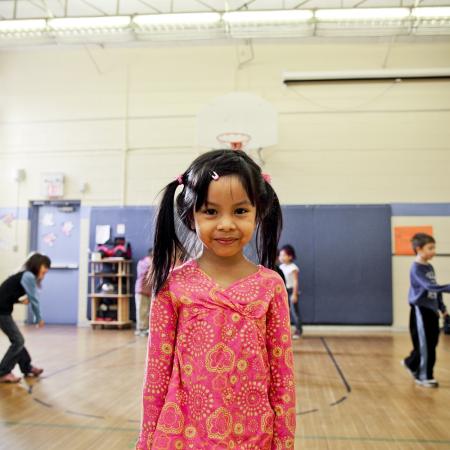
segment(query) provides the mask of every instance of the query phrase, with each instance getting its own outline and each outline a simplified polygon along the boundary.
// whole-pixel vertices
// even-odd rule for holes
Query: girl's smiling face
[[[204,247],[219,257],[230,257],[242,252],[245,246],[252,238],[256,225],[256,208],[249,200],[248,195],[238,177],[230,175],[221,177],[217,180],[213,180],[209,185],[207,199],[205,203],[199,210],[194,212],[195,230]]]

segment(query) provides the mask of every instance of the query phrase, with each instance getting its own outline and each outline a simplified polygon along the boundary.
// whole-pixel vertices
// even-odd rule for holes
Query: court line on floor
[[[65,411],[65,413],[69,414],[74,415],[91,418],[101,419],[105,419],[105,417],[91,414],[82,413],[74,411],[68,410]]]
[[[138,429],[134,428],[116,427],[106,426],[84,425],[68,424],[54,424],[34,422],[10,421],[0,421],[0,425],[9,426],[14,426],[37,427],[45,428],[66,429],[79,429],[83,430],[104,431],[127,432],[136,432]]]
[[[47,379],[53,376],[63,372],[71,369],[87,362],[89,362],[97,359],[124,348],[128,346],[132,343],[133,343],[137,342],[134,340],[128,342],[124,345],[107,350],[91,357],[70,365],[57,370],[46,375],[42,377],[39,378],[43,379]]]
[[[317,412],[320,410],[317,408],[309,410],[305,411],[302,411],[296,414],[297,415],[304,415],[316,412]]]
[[[386,437],[369,437],[347,436],[331,436],[309,435],[303,436],[296,436],[296,440],[319,440],[338,441],[392,443],[396,443],[403,444],[407,443],[412,444],[425,444],[446,445],[450,445],[450,440],[423,439]],[[0,421],[0,425],[9,426],[38,427],[42,428],[65,429],[74,429],[98,431],[127,432],[138,433],[138,428],[99,426],[89,425],[61,424],[54,424],[34,422],[8,421]]]
[[[325,348],[335,367],[346,389],[347,393],[351,394],[351,387],[346,378],[338,363],[333,354],[326,341],[324,337],[320,338]]]
[[[36,398],[33,399],[33,400],[38,403],[48,408],[52,408],[53,406],[43,401]]]
[[[310,435],[312,436],[305,435],[307,436],[296,436],[296,441],[297,439],[304,440],[321,440],[340,441],[363,442],[394,443],[403,444],[407,443],[410,444],[427,444],[446,445],[450,445],[450,440],[423,439],[405,438],[398,438],[376,437],[369,437],[335,436],[318,436]]]
[[[55,371],[43,377],[36,378],[36,382],[47,379],[55,375],[59,374],[63,372],[71,369],[77,366],[96,359],[109,354],[126,347],[132,343],[135,343],[135,339],[121,346],[110,349],[86,359],[70,365]],[[102,419],[106,418],[103,416],[99,416],[86,413],[73,411],[69,410],[65,410],[64,413],[68,414],[81,416],[91,418]],[[35,397],[32,399],[39,404],[48,408],[53,408],[53,405],[45,402]],[[33,390],[34,384],[28,386],[28,394],[33,395]]]
[[[352,390],[350,385],[347,380],[344,374],[327,343],[324,337],[320,336],[322,337],[318,337],[321,341],[326,350],[328,355],[332,361],[346,390],[347,394],[350,394]],[[320,408],[315,408],[310,410],[297,412],[296,416],[299,416],[319,412]],[[344,395],[337,400],[329,404],[329,406],[336,406],[348,399],[348,395]]]

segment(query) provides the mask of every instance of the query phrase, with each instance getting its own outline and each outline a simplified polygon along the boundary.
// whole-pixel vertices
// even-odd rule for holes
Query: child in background
[[[439,310],[445,318],[448,314],[442,299],[442,292],[450,293],[450,284],[444,285],[437,285],[434,268],[429,262],[435,255],[435,239],[431,236],[424,233],[417,233],[412,239],[412,246],[417,256],[411,267],[410,278],[409,303],[411,307],[410,314],[410,332],[413,345],[413,349],[409,356],[401,362],[413,376],[417,384],[423,387],[438,387],[438,383],[434,378],[433,371],[436,359],[436,351],[439,335]]]
[[[135,296],[136,318],[136,328],[135,335],[142,336],[148,335],[149,325],[149,317],[151,298],[151,288],[149,282],[149,275],[151,266],[153,250],[149,249],[147,255],[138,262],[137,267],[137,276],[135,286]]]
[[[159,209],[155,233],[152,273],[152,286],[155,296],[151,309],[150,332],[143,397],[143,416],[137,449],[207,449],[224,448],[269,450],[293,448],[296,421],[294,372],[287,295],[282,279],[273,270],[282,220],[280,204],[268,178],[248,155],[241,151],[217,150],[200,155],[183,174],[166,186]],[[185,249],[176,232],[177,219],[202,243],[202,254],[174,269],[174,257],[176,247],[185,255]],[[260,265],[256,265],[245,258],[243,251],[255,233]],[[175,195],[181,185],[182,191]]]
[[[280,250],[279,255],[279,259],[281,263],[279,267],[283,272],[285,277],[287,290],[289,298],[291,324],[296,328],[293,336],[294,339],[299,339],[303,332],[302,324],[299,306],[299,283],[298,285],[299,270],[298,266],[293,262],[296,258],[295,249],[290,245],[284,245]]]
[[[31,365],[31,358],[25,346],[25,341],[23,336],[16,324],[12,316],[13,308],[15,303],[30,304],[35,318],[35,322],[39,328],[44,326],[40,311],[38,291],[37,289],[40,285],[50,267],[51,263],[50,259],[46,256],[38,253],[33,253],[27,260],[22,270],[6,279],[0,286],[0,328],[7,336],[11,344],[0,363],[0,383],[18,383],[21,379],[11,373],[17,363],[25,377],[38,377],[44,370]]]

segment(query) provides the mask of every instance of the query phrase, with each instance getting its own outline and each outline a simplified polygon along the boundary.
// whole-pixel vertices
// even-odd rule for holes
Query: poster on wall
[[[111,235],[111,226],[109,225],[96,225],[95,232],[95,243],[98,244],[104,244],[110,239]]]
[[[42,193],[44,197],[52,199],[53,198],[60,198],[64,196],[64,174],[60,173],[43,173],[42,176]]]
[[[7,214],[3,214],[0,218],[0,221],[5,225],[10,228],[11,228],[14,221],[16,217],[15,216],[13,213],[5,213]]]
[[[74,225],[72,221],[66,221],[64,222],[63,223],[61,229],[64,236],[69,237],[70,237],[74,228]]]
[[[57,236],[52,232],[48,233],[43,236],[43,241],[47,246],[52,247],[53,247],[56,240],[57,240]]]
[[[41,222],[44,227],[53,227],[55,223],[54,222],[54,217],[52,213],[47,213],[43,215],[42,222]]]
[[[412,237],[417,233],[425,233],[433,236],[433,226],[395,226],[394,229],[395,255],[414,255],[414,252],[412,248],[411,241]]]

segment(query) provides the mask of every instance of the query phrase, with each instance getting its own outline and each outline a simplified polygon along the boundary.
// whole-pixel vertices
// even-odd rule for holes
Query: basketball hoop
[[[225,132],[227,133],[222,133],[217,136],[217,141],[228,146],[231,150],[242,150],[248,143],[251,139],[251,136],[245,133],[233,132]]]

